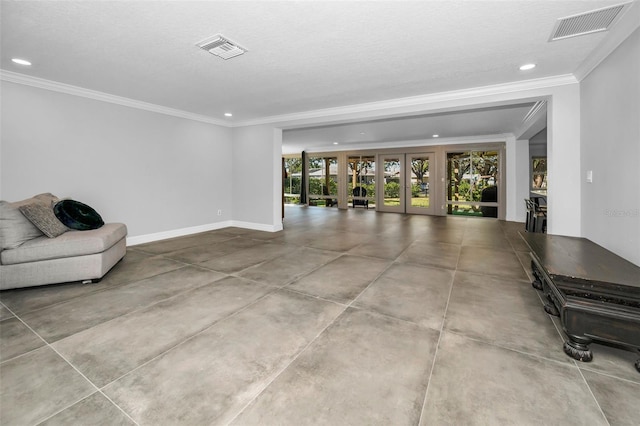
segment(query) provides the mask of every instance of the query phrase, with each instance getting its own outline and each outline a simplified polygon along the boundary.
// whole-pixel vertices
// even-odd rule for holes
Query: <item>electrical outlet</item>
[[[217,212],[217,215],[220,216],[222,215],[222,211],[220,208]]]

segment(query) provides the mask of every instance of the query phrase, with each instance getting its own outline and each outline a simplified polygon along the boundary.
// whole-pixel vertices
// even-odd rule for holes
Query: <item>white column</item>
[[[548,210],[547,233],[552,234],[571,236],[581,236],[581,162],[580,136],[580,93],[578,84],[557,87],[548,108],[548,137],[547,146],[548,168],[548,191],[547,196]]]

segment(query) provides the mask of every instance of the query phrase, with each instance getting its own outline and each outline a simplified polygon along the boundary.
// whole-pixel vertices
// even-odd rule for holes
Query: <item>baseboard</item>
[[[208,224],[156,233],[130,237],[127,237],[127,246],[131,246],[173,238],[204,232],[231,227],[237,227],[247,229],[269,232],[277,232],[283,229],[282,224],[274,225],[270,225],[232,220]]]
[[[270,232],[276,232],[280,231],[284,228],[281,223],[277,225],[271,225],[255,223],[239,221],[231,221],[232,225],[231,226],[247,229],[257,230],[261,231]]]
[[[199,233],[225,228],[232,226],[231,221],[220,222],[179,229],[131,237],[127,237],[127,246],[132,246],[156,241]]]

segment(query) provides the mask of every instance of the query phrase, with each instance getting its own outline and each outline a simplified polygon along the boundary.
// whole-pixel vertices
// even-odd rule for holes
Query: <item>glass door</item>
[[[403,168],[405,154],[381,154],[379,157],[379,176],[378,178],[379,186],[383,187],[379,191],[379,204],[378,211],[405,213],[405,182]]]
[[[500,157],[500,152],[496,150],[489,151],[475,151],[447,152],[447,214],[454,215],[489,217],[498,217],[500,199],[498,190]]]
[[[435,210],[431,196],[436,188],[431,187],[431,173],[435,173],[434,161],[435,155],[431,153],[421,153],[417,154],[406,154],[406,173],[405,188],[406,212],[414,214],[434,214]]]

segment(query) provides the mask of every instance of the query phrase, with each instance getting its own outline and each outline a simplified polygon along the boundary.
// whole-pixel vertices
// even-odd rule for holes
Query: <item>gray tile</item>
[[[313,338],[341,313],[343,308],[332,303],[310,298],[290,292],[283,291],[268,296],[234,316],[223,321],[132,373],[111,384],[104,389],[105,393],[136,420],[139,424],[225,424],[230,420],[266,386],[270,383]]]
[[[290,282],[331,261],[340,255],[339,253],[302,247],[296,250],[291,251],[266,262],[245,270],[239,273],[240,276],[274,286],[282,286]]]
[[[588,346],[592,350],[593,356],[593,361],[586,363],[582,362],[578,362],[578,366],[582,369],[601,373],[623,379],[640,383],[640,373],[635,369],[634,364],[640,357],[640,351],[631,349],[617,348],[597,343],[593,343]]]
[[[235,238],[234,234],[221,231],[212,231],[192,235],[174,238],[133,246],[134,248],[148,253],[161,254],[172,252],[190,247],[215,244]]]
[[[16,356],[21,355],[45,345],[45,343],[16,317],[0,321],[0,362],[3,362]]]
[[[312,241],[304,245],[318,249],[345,252],[350,250],[359,245],[368,238],[366,234],[352,231],[325,231]]]
[[[457,269],[462,271],[473,272],[482,274],[502,276],[522,280],[527,280],[527,277],[522,266],[519,259],[513,251],[504,251],[481,247],[462,246],[460,257]]]
[[[527,281],[522,281],[461,272],[457,272],[454,281],[445,322],[445,329],[450,331],[493,344],[564,362],[571,362],[562,349],[563,340],[549,317],[544,311],[536,292]]]
[[[456,269],[460,252],[460,246],[453,244],[434,242],[417,241],[410,245],[405,252],[400,255],[397,260],[398,262],[419,264],[420,265],[435,266],[448,269]]]
[[[455,272],[449,270],[405,264],[395,264],[386,271],[360,295],[353,305],[362,308],[371,310],[438,330],[440,330],[444,317],[445,310]]]
[[[445,331],[441,338],[420,424],[425,425],[450,424],[481,425],[558,425],[562,424],[607,425],[606,421],[576,367],[527,355],[471,340]]]
[[[185,264],[160,256],[154,256],[148,257],[138,260],[129,259],[129,254],[127,254],[124,259],[113,267],[98,284],[99,288],[109,287],[115,285],[119,285],[134,282],[180,268]]]
[[[10,318],[14,316],[9,309],[4,306],[5,305],[0,304],[0,321]]]
[[[330,327],[232,423],[242,425],[257,425],[280,424],[297,425],[312,424],[417,425],[438,338],[438,332],[369,312],[349,309]]]
[[[428,242],[439,242],[452,244],[456,244],[460,245],[462,243],[464,235],[464,228],[440,227],[432,227],[417,236],[417,241]]]
[[[530,249],[523,239],[520,233],[524,233],[524,224],[517,224],[522,226],[522,228],[517,230],[511,231],[506,231],[505,236],[511,245],[514,250],[518,252],[525,252],[529,253]]]
[[[15,358],[0,365],[0,408],[0,423],[4,425],[20,425],[35,424],[43,420],[94,392],[95,388],[49,347],[43,347],[25,355]]]
[[[135,425],[135,423],[131,420],[119,409],[104,396],[101,393],[97,392],[39,424],[39,426],[54,426],[81,425],[104,426],[116,426]]]
[[[224,277],[222,274],[202,268],[187,266],[182,268],[136,282],[124,285],[110,291],[97,292],[75,298],[69,301],[62,303],[24,315],[23,320],[48,342],[50,343],[117,317],[173,296],[181,292],[207,284]]]
[[[287,287],[308,294],[343,303],[350,303],[381,273],[390,265],[390,261],[354,256],[344,255],[316,270]]]
[[[505,236],[501,228],[498,225],[495,229],[489,230],[474,230],[466,229],[462,243],[463,246],[470,246],[491,248],[495,250],[513,250],[510,243]]]
[[[392,260],[397,258],[411,243],[412,240],[400,239],[393,237],[380,237],[372,238],[365,242],[348,251],[349,254],[362,256],[373,257]]]
[[[265,295],[271,288],[234,277],[230,277],[179,295],[173,298],[141,310],[105,323],[57,342],[53,346],[94,383],[103,386],[160,354]]]
[[[218,271],[229,273],[237,272],[244,269],[285,254],[296,249],[288,245],[276,243],[265,243],[254,240],[251,247],[212,259],[199,265]]]
[[[245,238],[233,237],[235,238],[212,244],[194,246],[163,254],[163,256],[188,263],[200,263],[249,248],[256,246],[257,241]]]
[[[635,383],[587,371],[582,371],[587,382],[598,402],[611,426],[637,426],[640,418],[640,383]]]
[[[135,270],[138,266],[146,264],[147,268],[142,267],[144,271],[149,271],[149,267],[157,264],[149,255],[137,252],[133,250],[128,250],[124,258],[114,268],[119,272],[110,271],[101,282],[94,284],[82,284],[77,282],[73,283],[33,287],[10,290],[0,292],[0,300],[18,315],[36,310],[75,298],[79,296],[104,290],[122,284],[128,280],[127,273],[142,273]],[[176,267],[183,266],[176,263]]]

